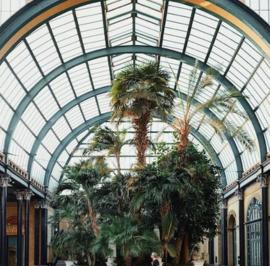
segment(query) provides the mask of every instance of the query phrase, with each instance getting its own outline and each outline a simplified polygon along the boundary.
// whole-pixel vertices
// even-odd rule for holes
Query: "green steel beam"
[[[111,112],[100,115],[99,115],[87,121],[76,128],[67,136],[60,143],[52,155],[48,164],[44,180],[44,184],[49,185],[49,180],[54,166],[57,160],[61,154],[65,149],[76,137],[82,133],[88,128],[97,124],[102,123],[107,121],[111,115]]]
[[[90,98],[106,92],[110,90],[112,88],[109,86],[100,89],[88,92],[76,98],[64,106],[50,118],[50,119],[43,127],[36,138],[31,150],[29,157],[27,172],[28,172],[29,176],[31,176],[32,170],[32,165],[36,154],[38,149],[44,138],[48,132],[59,118],[63,116],[64,114],[75,106],[80,104],[82,102]]]
[[[23,27],[30,21],[49,9],[62,3],[67,0],[51,0],[47,1],[37,0],[31,2],[21,9],[14,15],[3,24],[0,28],[0,49],[2,49],[5,44]],[[230,13],[238,18],[242,21],[261,38],[266,45],[270,48],[270,27],[268,23],[264,20],[257,14],[238,0],[207,0],[209,1]],[[9,49],[5,56],[16,47],[17,44],[24,38],[44,23],[64,13],[77,7],[96,2],[101,2],[97,0],[89,0],[67,9],[56,14],[43,21],[23,35],[22,38],[9,47]],[[216,14],[196,5],[193,5],[180,0],[169,0],[171,1],[178,2],[198,8],[202,9],[206,12],[211,14],[225,21],[237,30],[243,34],[235,25],[225,19],[220,17]],[[257,44],[255,44],[265,57],[268,57]],[[5,58],[5,57],[0,60],[0,65]],[[101,0],[102,3],[105,0]]]
[[[137,46],[124,46],[122,47],[116,47],[103,49],[85,54],[73,59],[58,67],[43,78],[29,91],[17,107],[16,112],[13,116],[9,125],[4,146],[4,152],[6,156],[6,160],[8,160],[8,153],[13,134],[17,125],[19,122],[23,113],[34,98],[40,91],[54,79],[66,71],[78,65],[97,58],[110,55],[129,53],[134,53],[153,54],[171,58],[178,60],[192,66],[195,64],[195,58],[178,52],[167,49],[157,47]],[[239,98],[239,102],[248,114],[252,123],[258,139],[260,150],[260,156],[261,162],[264,162],[266,158],[267,150],[262,128],[256,116],[247,100],[244,98]],[[229,90],[234,88],[233,84],[223,75],[217,75],[215,80]],[[206,73],[210,67],[206,64],[199,61],[198,66],[200,70]]]
[[[49,185],[50,177],[52,173],[52,171],[57,160],[63,151],[77,136],[83,132],[88,128],[95,125],[96,124],[101,124],[108,121],[110,119],[112,112],[108,112],[100,116],[98,116],[87,121],[86,123],[79,126],[64,139],[58,146],[52,156],[50,160],[48,165],[47,170],[44,181],[44,184],[48,186]],[[222,182],[223,186],[226,186],[226,179],[223,166],[216,152],[215,151],[204,137],[195,129],[191,129],[191,133],[204,147],[207,151],[208,152],[214,155],[216,161],[216,165],[220,167],[221,168],[221,172]],[[77,147],[79,147],[88,136],[92,133],[90,132],[78,143]],[[172,122],[174,118],[169,116],[168,121]],[[71,156],[70,156],[65,165],[66,165],[70,162]],[[59,180],[61,181],[62,176]]]
[[[32,171],[32,167],[34,160],[34,158],[40,145],[50,129],[53,127],[54,123],[68,111],[73,108],[73,107],[90,98],[106,92],[112,88],[109,86],[86,93],[77,98],[70,102],[52,116],[50,120],[44,125],[36,139],[32,147],[29,158],[27,172],[31,176]],[[240,153],[234,140],[229,134],[225,132],[225,136],[234,154],[237,167],[238,177],[240,179],[243,171],[243,167],[241,158]],[[207,107],[204,111],[207,116],[214,120],[218,120],[215,114],[210,111]],[[186,101],[187,97],[183,92],[182,94],[183,100]],[[195,99],[194,104],[198,103]]]

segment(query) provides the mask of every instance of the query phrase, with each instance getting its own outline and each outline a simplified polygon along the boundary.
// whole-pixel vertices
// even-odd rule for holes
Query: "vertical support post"
[[[239,253],[240,262],[239,266],[245,266],[245,249],[244,230],[244,205],[243,192],[239,187],[238,189],[235,193],[235,197],[236,195],[238,197],[239,205],[239,247],[240,255]]]
[[[48,202],[47,200],[43,200],[41,206],[41,251],[42,249],[41,256],[41,266],[43,266],[47,265],[47,229],[48,211]]]
[[[215,264],[214,259],[214,239],[209,239],[209,243],[208,241],[209,245],[209,264],[212,266]]]
[[[23,191],[25,203],[25,236],[24,259],[24,266],[29,266],[29,224],[30,206],[30,201],[31,197],[33,194],[31,190],[25,190]]]
[[[269,254],[268,249],[269,251],[268,231],[268,196],[267,179],[268,175],[263,173],[258,176],[257,181],[258,182],[260,183],[262,191],[262,230],[263,234],[262,238],[263,243],[262,244],[262,250],[263,266],[269,266]]]
[[[227,210],[226,201],[223,201],[223,203],[221,207],[221,237],[222,255],[222,266],[227,266],[228,264],[228,248],[227,231]]]
[[[11,180],[8,175],[4,174],[6,175],[0,175],[0,179],[1,199],[1,217],[0,236],[0,250],[1,254],[0,265],[3,266],[8,266],[7,254],[8,250],[7,245],[6,226],[6,218],[7,198],[7,188],[8,184]]]
[[[41,203],[37,201],[35,203],[34,201],[35,213],[35,225],[34,246],[34,264],[35,266],[39,266],[40,264],[40,209]]]
[[[18,190],[17,190],[13,193],[16,195],[17,201],[17,266],[22,266],[22,209],[23,197],[24,195],[22,191]]]

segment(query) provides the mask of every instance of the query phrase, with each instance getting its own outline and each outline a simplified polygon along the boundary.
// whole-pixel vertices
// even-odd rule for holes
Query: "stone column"
[[[239,187],[238,190],[234,193],[236,194],[234,195],[238,197],[239,205],[239,250],[240,266],[245,266],[245,248],[244,223],[244,205],[243,192]]]
[[[41,203],[40,201],[36,201],[34,202],[35,212],[35,228],[34,245],[34,265],[36,266],[40,265],[40,209]]]
[[[41,256],[41,266],[43,266],[47,265],[47,234],[48,212],[48,202],[47,200],[43,200],[41,203],[41,251],[42,249]]]
[[[23,191],[25,203],[25,238],[24,255],[24,266],[29,266],[29,223],[30,205],[30,201],[31,197],[33,194],[31,190],[29,189]]]
[[[212,266],[215,264],[214,259],[214,239],[209,239],[208,246],[209,244],[209,264]]]
[[[17,201],[17,266],[22,266],[22,206],[24,194],[22,191],[18,190],[17,190],[13,193],[16,195]]]
[[[0,236],[0,245],[1,249],[0,254],[1,254],[0,263],[1,266],[8,266],[7,254],[8,250],[6,231],[6,222],[7,216],[6,218],[7,198],[7,188],[8,184],[11,180],[9,176],[5,174],[4,175],[0,175],[0,180],[1,200],[1,217]]]
[[[227,266],[228,264],[228,248],[227,231],[227,205],[226,207],[227,202],[224,200],[221,205],[221,237],[222,255],[222,266]]]
[[[263,266],[269,266],[269,254],[268,249],[269,251],[268,231],[268,196],[267,179],[268,175],[266,174],[260,174],[257,179],[257,182],[259,182],[261,186],[262,194],[262,230],[263,234],[262,239],[263,243],[262,250]]]

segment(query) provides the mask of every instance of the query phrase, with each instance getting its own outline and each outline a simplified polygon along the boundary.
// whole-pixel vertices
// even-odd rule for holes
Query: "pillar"
[[[43,200],[41,204],[41,251],[42,249],[41,256],[41,266],[43,266],[47,265],[47,231],[48,213],[48,202],[47,200]]]
[[[257,179],[257,182],[259,182],[261,186],[262,194],[262,228],[263,236],[262,243],[262,250],[263,266],[269,266],[269,254],[268,249],[269,251],[268,231],[268,196],[267,179],[268,175],[266,174],[260,174]]]
[[[17,266],[22,266],[22,207],[23,199],[24,195],[22,191],[18,190],[17,190],[13,193],[16,195],[17,201]]]
[[[244,226],[244,207],[243,192],[239,187],[238,189],[235,193],[235,194],[238,198],[239,206],[239,243],[239,257],[240,261],[239,265],[241,266],[245,266],[245,251]]]
[[[209,244],[209,264],[212,266],[215,264],[214,257],[214,239],[209,239],[208,246]]]
[[[221,238],[222,256],[222,266],[227,266],[228,264],[228,248],[227,231],[227,210],[226,201],[223,201],[221,207]]]
[[[8,184],[11,180],[8,175],[4,174],[6,175],[0,175],[0,180],[1,200],[1,216],[0,235],[0,248],[1,252],[0,263],[1,266],[8,266],[7,254],[8,250],[6,231],[6,218],[7,198],[7,188]]]
[[[35,212],[35,231],[34,240],[34,265],[36,266],[40,265],[40,210],[41,202],[37,201],[34,202]]]
[[[29,223],[30,205],[30,201],[31,197],[33,194],[31,190],[28,189],[23,191],[25,203],[25,238],[24,255],[24,266],[29,266]]]

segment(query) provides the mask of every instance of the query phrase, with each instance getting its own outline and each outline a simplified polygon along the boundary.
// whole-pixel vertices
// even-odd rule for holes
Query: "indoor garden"
[[[63,258],[70,258],[77,265],[97,266],[106,265],[151,265],[151,252],[158,252],[159,260],[165,265],[186,265],[192,262],[201,242],[205,239],[215,237],[219,223],[220,204],[222,199],[222,169],[214,163],[214,156],[207,144],[202,150],[189,140],[195,125],[209,124],[222,141],[229,135],[235,138],[252,152],[253,146],[248,133],[242,128],[228,122],[226,116],[231,115],[247,120],[247,114],[239,109],[236,104],[239,98],[244,97],[237,89],[215,92],[212,97],[201,103],[197,99],[206,93],[212,86],[218,71],[211,69],[199,79],[198,62],[194,67],[189,76],[188,90],[186,95],[182,94],[181,85],[177,84],[176,89],[172,90],[169,85],[171,79],[176,79],[173,69],[169,71],[160,66],[159,62],[147,62],[140,65],[128,65],[116,76],[109,94],[112,111],[111,125],[99,125],[90,129],[92,136],[90,143],[82,150],[83,160],[65,167],[62,180],[56,188],[50,203],[55,210],[49,221],[55,229],[61,222],[65,221],[67,228],[56,233],[51,242],[54,253]],[[123,169],[121,162],[122,149],[126,147],[136,150],[136,162],[128,169]],[[154,140],[149,137],[151,125],[156,118],[168,125],[160,130]],[[169,127],[172,143],[166,143],[161,137]],[[107,162],[111,157],[115,158],[115,168],[111,167]],[[146,158],[150,156],[154,158],[150,163]],[[205,115],[210,109],[214,115]],[[203,114],[202,119],[198,120],[198,114]],[[134,134],[129,138],[131,130]]]

